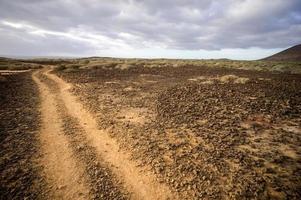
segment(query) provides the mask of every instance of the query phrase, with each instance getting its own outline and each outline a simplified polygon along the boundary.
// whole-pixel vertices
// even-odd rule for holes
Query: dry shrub
[[[233,81],[239,77],[235,75],[226,75],[221,77],[220,76],[219,81],[221,81],[223,83],[227,83],[231,81]]]
[[[201,84],[213,84],[216,79],[216,78],[211,77],[199,76],[198,77],[187,79],[190,81],[197,81]]]
[[[89,64],[91,62],[88,60],[83,60],[82,59],[81,64]]]
[[[62,71],[66,69],[66,66],[64,65],[60,65],[56,67],[53,69],[57,71]]]
[[[66,66],[68,67],[66,68],[71,68],[76,70],[80,68],[82,66],[79,64],[71,64]]]
[[[206,84],[210,85],[214,83],[215,82],[211,79],[212,80],[207,80],[200,83],[202,84]]]
[[[249,80],[249,78],[241,77],[240,77],[236,79],[235,78],[234,83],[243,84],[247,83]]]
[[[117,65],[121,62],[115,61],[107,61],[99,60],[101,61],[93,62],[95,61],[88,63],[90,64],[84,65],[82,65],[81,68],[84,69],[112,69],[117,68]]]
[[[9,67],[9,65],[0,65],[0,70],[7,70]]]
[[[126,70],[134,66],[132,66],[132,65],[124,63],[125,64],[118,64],[116,67],[117,69]]]
[[[286,66],[281,64],[276,64],[278,65],[274,65],[271,70],[272,71],[277,71],[284,72],[286,68]]]
[[[205,76],[198,76],[198,77],[187,79],[190,81],[203,81],[207,79]]]
[[[154,64],[149,64],[145,66],[149,68],[153,68],[160,67],[158,65]]]
[[[178,67],[182,67],[185,66],[185,63],[174,63],[172,66],[176,68]]]
[[[103,67],[98,63],[91,63],[87,65],[82,67],[82,68],[89,69],[98,69]]]
[[[232,83],[244,84],[249,81],[249,78],[241,77],[234,75],[226,75],[224,76],[223,76],[217,79],[221,82],[224,83],[225,83],[234,82]]]
[[[117,67],[118,63],[117,63],[113,61],[114,62],[106,62],[101,64],[102,66],[102,68],[107,69],[113,69]]]
[[[68,68],[63,71],[65,72],[75,72],[79,70],[75,68],[74,68]]]

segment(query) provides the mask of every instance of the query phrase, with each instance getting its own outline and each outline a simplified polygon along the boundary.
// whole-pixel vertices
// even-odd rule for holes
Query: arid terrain
[[[92,57],[80,59],[47,59],[25,60],[0,59],[0,136],[1,140],[0,163],[0,199],[194,199],[301,199],[301,63],[296,61],[283,62],[275,61],[191,60],[143,59],[120,59]]]

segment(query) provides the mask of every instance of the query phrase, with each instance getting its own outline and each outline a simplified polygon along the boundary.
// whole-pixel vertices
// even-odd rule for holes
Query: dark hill
[[[273,61],[301,61],[301,44],[294,46],[278,53],[264,59],[262,60]]]

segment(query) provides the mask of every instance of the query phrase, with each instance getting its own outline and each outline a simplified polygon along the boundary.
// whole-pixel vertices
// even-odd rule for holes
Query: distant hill
[[[271,56],[263,59],[263,60],[272,61],[301,61],[301,44],[294,46],[278,53]]]

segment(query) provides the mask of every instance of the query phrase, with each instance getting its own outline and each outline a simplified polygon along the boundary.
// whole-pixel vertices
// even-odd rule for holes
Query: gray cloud
[[[71,1],[61,0],[16,0],[12,1],[0,0],[0,54],[28,54],[32,55],[41,54],[56,54],[54,53],[81,55],[93,54],[99,50],[108,49],[128,49],[159,48],[185,50],[214,50],[234,48],[247,48],[256,47],[268,49],[275,48],[284,48],[301,42],[301,0],[276,0],[272,1],[252,0],[226,0],[222,1],[214,0],[119,0],[75,0]]]

